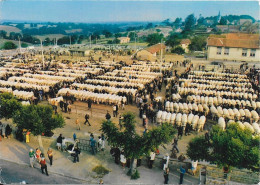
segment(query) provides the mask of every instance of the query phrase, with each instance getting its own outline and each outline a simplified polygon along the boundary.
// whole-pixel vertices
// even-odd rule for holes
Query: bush
[[[109,170],[102,166],[103,165],[99,165],[95,167],[92,169],[92,171],[97,173],[98,175],[102,174],[100,175],[105,175],[109,173]]]
[[[9,42],[5,42],[3,47],[1,48],[7,50],[13,49],[16,49],[17,47],[13,42],[7,41]]]
[[[131,179],[136,179],[140,178],[140,172],[139,174],[138,170],[134,170],[136,171],[131,175]]]
[[[182,47],[178,46],[171,50],[172,53],[176,53],[180,55],[184,54],[185,52],[185,51]]]

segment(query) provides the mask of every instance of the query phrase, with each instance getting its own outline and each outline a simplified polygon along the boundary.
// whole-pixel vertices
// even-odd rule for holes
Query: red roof
[[[227,34],[219,36],[215,35],[212,35],[208,37],[208,46],[226,47],[241,48],[255,49],[259,49],[259,34],[237,34],[233,33],[231,34]]]
[[[152,46],[151,46],[145,49],[147,50],[147,51],[153,54],[158,52],[162,49],[165,49],[167,47],[163,44],[157,44]]]
[[[182,39],[181,42],[181,44],[189,44],[187,45],[191,44],[191,43],[190,39]]]

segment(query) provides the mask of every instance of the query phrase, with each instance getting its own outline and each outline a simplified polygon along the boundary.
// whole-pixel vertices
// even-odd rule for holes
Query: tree
[[[181,35],[176,33],[173,33],[169,35],[166,39],[166,45],[172,47],[173,48],[180,44]]]
[[[175,27],[177,27],[177,28],[181,25],[182,19],[183,18],[179,18],[177,17],[174,22]]]
[[[5,42],[3,47],[1,48],[7,50],[16,49],[17,48],[17,44],[16,46],[13,42],[10,41],[6,42]]]
[[[16,123],[17,127],[22,129],[26,129],[30,130],[33,135],[38,136],[38,138],[39,146],[43,149],[41,138],[42,133],[46,134],[49,133],[56,128],[60,128],[64,126],[64,121],[63,117],[59,114],[54,114],[53,110],[51,106],[37,105],[27,105],[29,106],[24,106],[13,115],[13,119],[14,123]]]
[[[115,33],[115,38],[122,37],[122,33]]]
[[[22,49],[23,48],[27,48],[28,46],[28,44],[23,42],[21,44]]]
[[[163,38],[163,34],[155,33],[153,34],[151,34],[147,36],[146,40],[149,44],[147,45],[149,46],[160,43],[162,38]]]
[[[176,53],[180,55],[184,54],[185,52],[185,50],[180,46],[178,46],[171,50],[172,53]]]
[[[153,27],[153,23],[148,23],[146,27],[146,29],[154,28]]]
[[[119,131],[114,122],[108,121],[103,121],[101,126],[101,130],[105,135],[110,146],[122,148],[124,150],[124,154],[126,158],[131,159],[130,174],[132,175],[134,172],[134,160],[140,158],[141,156],[148,155],[151,150],[158,148],[160,144],[170,142],[174,136],[176,132],[172,125],[166,123],[151,130],[147,133],[141,136],[136,133],[135,126],[136,120],[135,122],[135,117],[133,113],[127,113],[122,116],[124,117],[123,124],[123,131]]]
[[[201,15],[197,21],[198,25],[204,25],[205,18],[202,16]]]
[[[105,36],[105,38],[109,38],[113,36],[114,35],[110,32],[106,30],[105,30],[102,32]]]
[[[189,14],[185,20],[184,27],[184,31],[192,31],[192,28],[193,30],[195,23],[196,25],[196,19],[194,15],[195,14],[190,14],[190,16]]]
[[[0,38],[6,39],[7,37],[7,32],[3,30],[1,30],[0,33]]]
[[[167,19],[163,21],[162,20],[162,24],[166,25],[167,26],[171,26],[170,19],[169,18]]]
[[[20,102],[11,94],[9,93],[3,93],[1,94],[0,95],[0,118],[4,118],[9,119],[13,117],[15,115],[16,111],[20,110],[22,106]]]
[[[208,38],[201,36],[196,36],[191,39],[191,44],[188,46],[190,51],[203,51],[205,49],[206,45],[206,39]]]
[[[130,39],[130,41],[135,41],[135,37],[136,39],[138,37],[136,33],[134,32],[130,32],[128,36]]]
[[[259,147],[260,141],[260,136],[254,137],[249,129],[245,128],[244,130],[240,127],[239,127],[238,123],[233,123],[228,125],[226,130],[222,130],[219,126],[213,126],[213,127],[210,133],[210,143],[209,145],[203,136],[194,138],[188,145],[187,155],[193,160],[205,160],[218,165],[219,166],[243,168],[254,170],[259,167],[260,163]]]
[[[221,17],[219,24],[220,25],[227,25],[227,19],[225,17]]]

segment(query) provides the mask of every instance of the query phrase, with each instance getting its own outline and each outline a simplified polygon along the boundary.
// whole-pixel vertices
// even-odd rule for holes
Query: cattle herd
[[[188,124],[193,130],[202,131],[207,119],[216,120],[220,127],[224,129],[229,124],[233,122],[238,122],[240,126],[243,130],[246,126],[253,134],[260,134],[259,123],[260,105],[259,94],[258,90],[254,89],[247,75],[243,74],[237,74],[217,72],[192,71],[182,76],[175,85],[175,93],[166,101],[164,110],[159,110],[157,114],[157,123],[169,122],[184,129]]]
[[[160,124],[167,122],[184,129],[188,126],[192,129],[198,131],[202,131],[208,119],[216,122],[224,129],[230,122],[238,122],[241,128],[246,127],[251,130],[253,134],[260,134],[259,121],[260,107],[259,92],[254,88],[248,75],[235,73],[194,71],[190,67],[183,75],[172,74],[176,67],[171,63],[161,63],[137,61],[130,65],[125,64],[124,62],[104,61],[80,61],[69,64],[61,61],[54,66],[50,66],[47,71],[40,63],[21,64],[10,61],[4,61],[5,65],[0,68],[0,92],[10,92],[25,104],[35,104],[44,99],[48,100],[52,104],[56,104],[65,99],[71,103],[75,100],[82,101],[87,101],[91,100],[93,103],[110,105],[117,104],[130,104],[136,101],[138,95],[150,95],[150,101],[154,105],[153,100],[162,106],[153,107],[156,112],[156,122]],[[166,97],[158,97],[152,93],[156,90],[155,86],[161,85],[164,80],[166,87]]]

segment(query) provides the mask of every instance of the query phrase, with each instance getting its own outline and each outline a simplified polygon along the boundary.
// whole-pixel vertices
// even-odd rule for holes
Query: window
[[[242,52],[242,56],[246,57],[247,55],[247,49],[243,49]]]
[[[224,51],[224,55],[229,55],[229,48],[225,48]]]
[[[251,49],[250,54],[251,57],[255,57],[256,49]]]
[[[222,49],[222,47],[217,47],[217,54],[220,55],[221,55]]]

